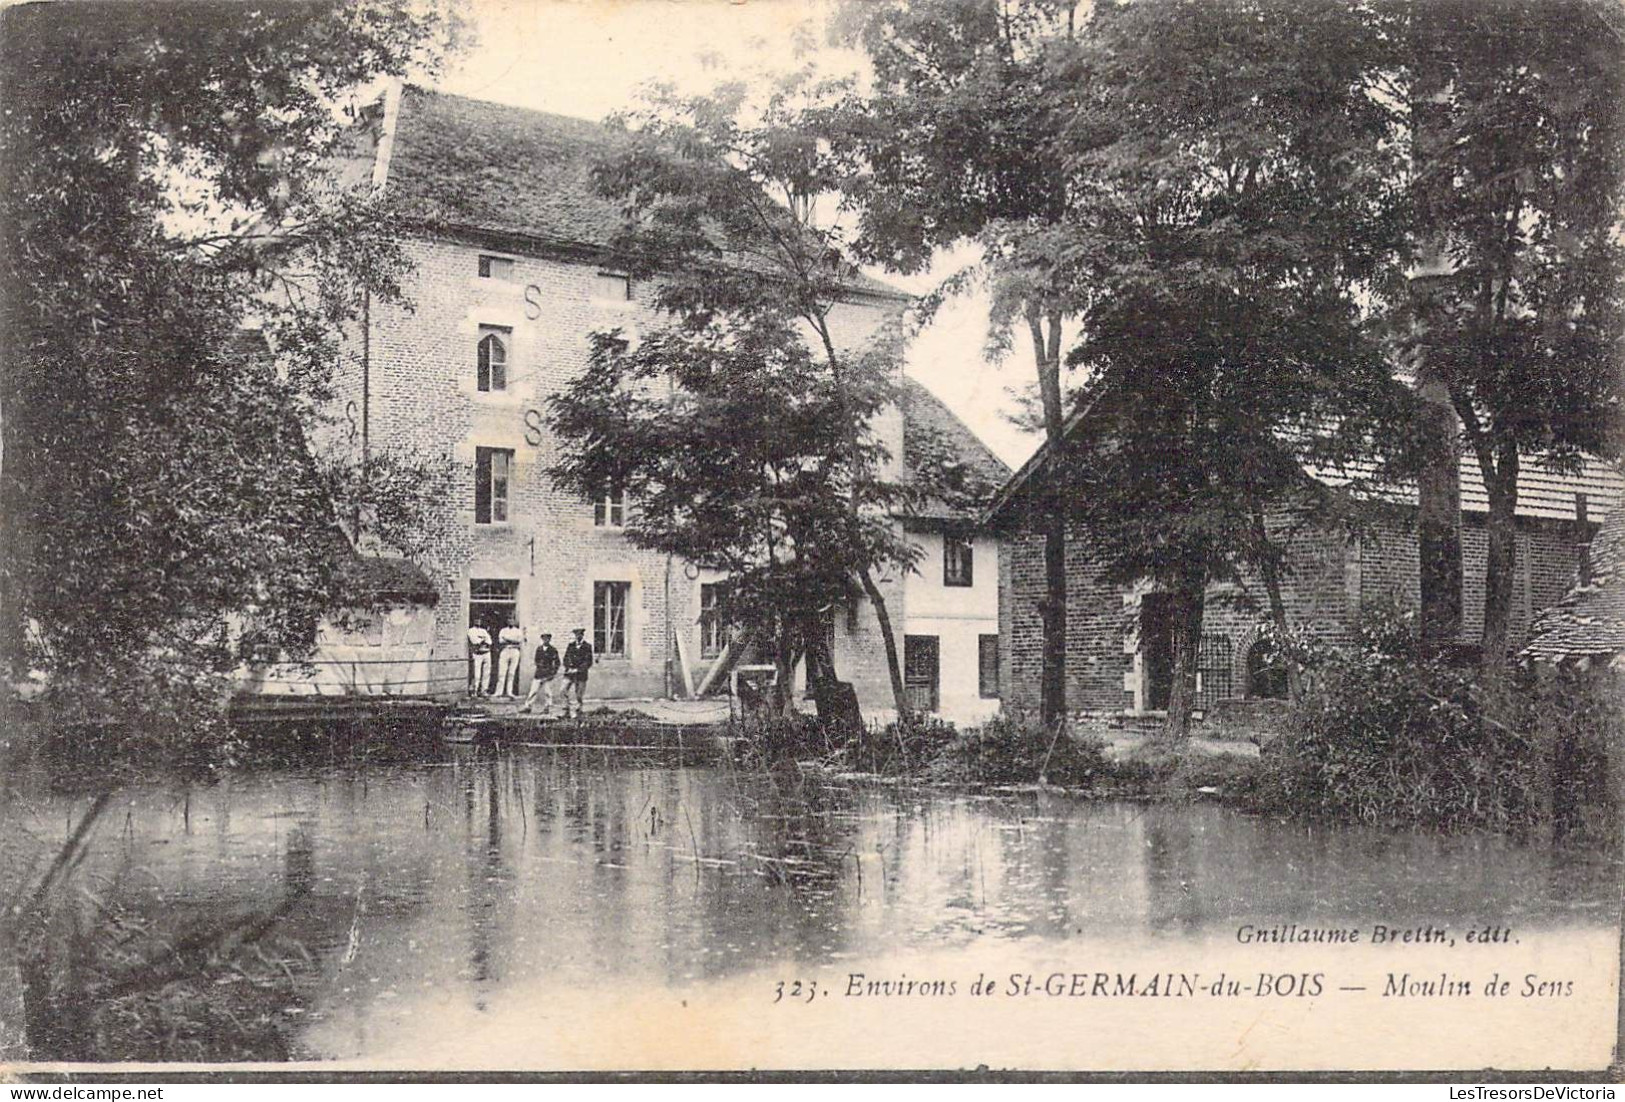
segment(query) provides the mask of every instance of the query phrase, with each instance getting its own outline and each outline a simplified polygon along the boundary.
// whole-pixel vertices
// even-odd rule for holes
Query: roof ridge
[[[577,125],[585,129],[597,130],[610,135],[618,133],[602,120],[555,111],[504,102],[431,87],[409,81],[402,84],[403,93],[411,92],[443,99],[452,99],[483,107],[523,113],[548,119],[560,120]]]

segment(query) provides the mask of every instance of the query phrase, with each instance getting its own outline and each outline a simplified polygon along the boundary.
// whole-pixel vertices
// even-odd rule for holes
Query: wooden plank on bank
[[[695,688],[683,639],[682,633],[674,631],[673,636],[676,643],[677,654],[687,697],[691,699],[695,698]]]
[[[696,695],[698,697],[702,697],[709,692],[718,676],[726,669],[730,659],[734,641],[730,640],[726,641],[722,650],[704,677]]]

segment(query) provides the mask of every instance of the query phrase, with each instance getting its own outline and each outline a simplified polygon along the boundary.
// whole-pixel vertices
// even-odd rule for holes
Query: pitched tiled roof
[[[622,133],[591,121],[407,86],[402,91],[383,185],[404,218],[433,227],[527,238],[544,245],[591,250],[608,249],[623,221],[617,205],[596,192],[590,174],[595,161],[626,140]],[[860,276],[853,289],[901,300],[909,297],[879,281]]]
[[[1577,493],[1586,496],[1588,515],[1594,518],[1609,514],[1625,496],[1625,475],[1606,461],[1586,456],[1574,473],[1557,473],[1548,469],[1539,456],[1525,455],[1521,458],[1516,514],[1521,517],[1576,521],[1577,517]],[[1045,443],[998,492],[983,519],[994,523],[1046,464],[1049,448]],[[1488,498],[1478,463],[1471,454],[1463,454],[1459,465],[1462,512],[1487,514]],[[1372,475],[1375,463],[1355,463],[1338,470],[1315,469],[1309,473],[1327,484],[1340,485]],[[1414,482],[1383,488],[1380,496],[1396,503],[1413,505],[1417,502]],[[1097,420],[1091,407],[1085,406],[1070,413],[1063,430],[1068,440],[1082,430],[1085,422]]]
[[[580,245],[607,247],[622,224],[616,204],[596,194],[589,173],[596,158],[614,149],[615,133],[590,121],[483,101],[407,86],[402,92],[385,186],[403,216],[433,224],[515,234]]]
[[[1531,641],[1521,654],[1536,661],[1559,662],[1588,658],[1625,657],[1625,507],[1614,507],[1591,543],[1591,574],[1589,584],[1574,586],[1561,602],[1544,611],[1534,622]]]
[[[912,379],[904,379],[904,438],[905,468],[915,470],[934,455],[941,455],[950,464],[957,464],[966,476],[967,488],[980,487],[988,497],[1010,477],[1010,468],[1001,460],[939,399],[923,385]],[[952,503],[935,498],[910,513],[917,520],[974,520],[979,512],[979,502]]]
[[[1605,460],[1585,456],[1576,471],[1559,473],[1551,471],[1537,455],[1521,456],[1516,512],[1518,516],[1572,521],[1577,519],[1577,494],[1585,495],[1589,515],[1595,517],[1607,513],[1625,492],[1625,477]],[[1479,464],[1471,454],[1464,454],[1460,461],[1460,489],[1462,511],[1469,513],[1488,513],[1488,498]],[[1370,476],[1376,468],[1373,463],[1339,472],[1317,471],[1311,472],[1329,484],[1342,484],[1353,478]],[[1383,498],[1414,506],[1416,502],[1415,484],[1407,483],[1383,491]]]

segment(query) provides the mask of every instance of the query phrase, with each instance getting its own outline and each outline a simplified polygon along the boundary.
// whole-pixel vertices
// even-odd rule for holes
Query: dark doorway
[[[1163,593],[1149,593],[1142,596],[1140,608],[1140,648],[1144,684],[1143,709],[1155,711],[1167,709],[1171,694],[1173,665],[1174,595]]]
[[[486,690],[495,692],[498,674],[498,651],[496,645],[500,631],[516,613],[518,581],[514,579],[470,579],[469,627],[482,627],[489,633],[493,644]],[[473,658],[469,657],[469,677],[473,677]]]
[[[905,636],[904,673],[905,690],[911,709],[923,712],[935,712],[939,706],[940,673],[939,640],[937,636],[911,636]]]

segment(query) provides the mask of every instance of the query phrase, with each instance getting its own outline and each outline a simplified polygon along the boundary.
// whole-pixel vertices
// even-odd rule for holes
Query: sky
[[[800,65],[793,44],[797,27],[820,28],[833,5],[814,0],[468,0],[477,42],[434,83],[446,92],[592,119],[635,104],[642,84],[664,80],[692,93],[752,71],[780,71]],[[1034,367],[1018,348],[1002,364],[984,358],[988,303],[984,296],[972,295],[945,308],[909,347],[907,372],[934,392],[1013,468],[1021,465],[1037,446],[1038,438],[1013,426],[1006,417],[1018,407],[1010,391],[1028,386]],[[947,257],[929,273],[903,278],[874,269],[871,274],[907,292],[926,292],[965,258]],[[822,45],[813,55],[820,68],[832,73],[861,73],[862,58],[852,52]]]

